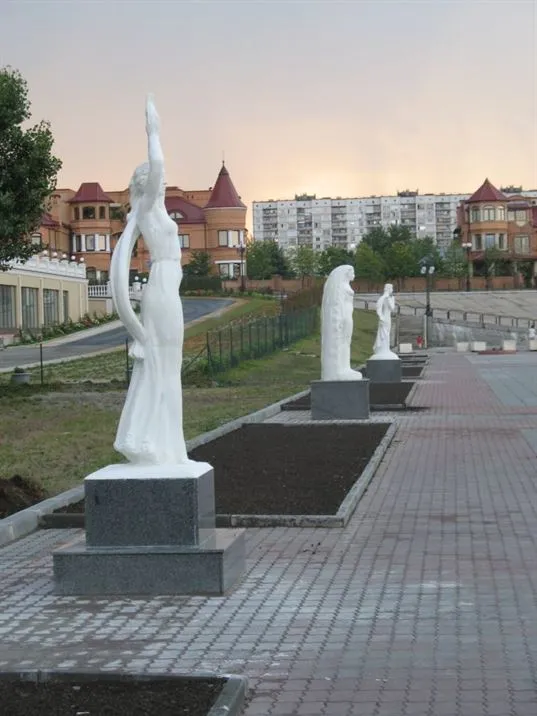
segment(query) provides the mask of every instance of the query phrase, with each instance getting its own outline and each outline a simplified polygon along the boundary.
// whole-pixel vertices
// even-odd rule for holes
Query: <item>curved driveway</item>
[[[126,330],[122,326],[99,332],[81,332],[79,338],[75,338],[76,334],[72,334],[68,343],[43,343],[43,358],[45,362],[76,358],[111,349],[124,345],[127,338]],[[0,371],[18,366],[24,366],[39,363],[39,345],[33,345],[9,347],[0,352]],[[235,301],[231,299],[183,299],[183,308],[185,325],[230,305]]]

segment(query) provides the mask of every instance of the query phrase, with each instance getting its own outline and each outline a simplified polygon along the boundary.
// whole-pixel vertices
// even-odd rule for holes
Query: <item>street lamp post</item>
[[[471,283],[470,272],[471,268],[470,257],[470,252],[472,248],[472,242],[462,242],[461,247],[466,250],[467,262],[466,287],[466,291],[469,292],[471,289]]]
[[[243,238],[241,234],[237,250],[240,256],[240,292],[243,293],[245,292],[245,270],[244,255],[246,250],[246,246]]]
[[[424,326],[424,344],[426,349],[428,347],[428,343],[430,324],[430,320],[432,316],[432,311],[431,307],[430,296],[432,277],[435,271],[435,267],[426,263],[421,267],[421,274],[425,276],[426,284],[426,304]]]

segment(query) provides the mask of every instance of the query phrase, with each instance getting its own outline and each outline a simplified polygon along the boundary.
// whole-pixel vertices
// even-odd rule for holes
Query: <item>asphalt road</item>
[[[43,361],[48,361],[85,356],[97,352],[124,345],[127,338],[127,331],[122,327],[92,335],[85,335],[81,334],[80,339],[67,343],[58,345],[43,345]],[[22,366],[39,362],[39,345],[34,345],[9,347],[0,351],[0,369],[11,368]],[[183,308],[185,324],[187,324],[233,303],[232,299],[183,299]]]

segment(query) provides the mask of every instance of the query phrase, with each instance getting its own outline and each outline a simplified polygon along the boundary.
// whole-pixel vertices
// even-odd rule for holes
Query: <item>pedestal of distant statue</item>
[[[121,595],[195,594],[220,595],[229,591],[241,576],[245,565],[244,530],[215,529],[215,509],[213,468],[205,462],[166,468],[128,465],[111,465],[85,478],[85,511],[86,541],[57,550],[53,556],[56,593],[64,595]]]
[[[338,380],[333,381],[328,380],[312,381],[311,386],[311,416],[313,420],[346,420],[369,419],[370,415],[369,379],[363,379],[350,381]]]
[[[384,383],[401,382],[402,378],[402,361],[397,357],[393,359],[380,360],[373,357],[366,362],[366,376],[374,383]]]
[[[152,100],[148,99],[146,114],[149,162],[136,169],[130,184],[130,211],[125,229],[115,249],[111,264],[111,286],[115,308],[133,341],[131,350],[134,366],[114,445],[129,462],[108,466],[85,478],[85,538],[54,552],[53,561],[56,593],[64,595],[136,595],[181,594],[222,595],[240,579],[245,567],[244,530],[215,529],[215,506],[213,468],[208,464],[189,460],[184,437],[181,374],[184,330],[183,313],[179,290],[182,275],[180,246],[177,240],[177,225],[166,213],[164,167],[159,135],[159,121]],[[140,319],[132,309],[129,292],[129,272],[132,250],[141,232],[151,257],[150,278],[141,296]]]

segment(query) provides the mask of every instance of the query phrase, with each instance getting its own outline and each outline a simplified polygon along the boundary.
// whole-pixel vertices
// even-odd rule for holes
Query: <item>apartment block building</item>
[[[363,236],[372,229],[380,226],[387,228],[392,224],[406,225],[417,238],[432,237],[441,250],[445,249],[452,243],[454,231],[457,227],[458,208],[461,202],[469,198],[470,194],[421,194],[417,191],[404,190],[393,196],[374,196],[358,198],[318,198],[314,195],[297,195],[294,200],[258,201],[253,202],[253,232],[255,240],[277,240],[283,249],[304,245],[310,246],[320,251],[332,245],[349,249],[359,244]],[[537,196],[537,191],[521,193],[527,196]],[[511,187],[514,193],[521,194],[519,188]]]

